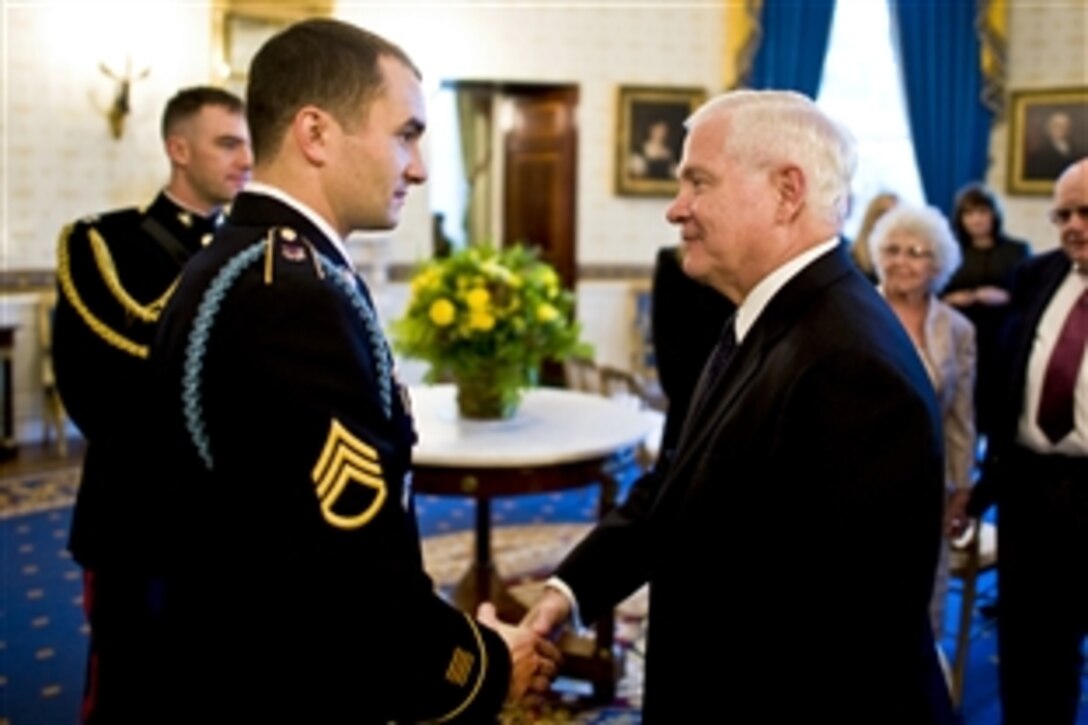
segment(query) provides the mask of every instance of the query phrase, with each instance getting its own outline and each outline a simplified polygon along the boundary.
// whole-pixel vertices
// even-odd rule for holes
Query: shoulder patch
[[[274,276],[275,260],[277,252],[282,259],[291,263],[301,263],[309,260],[313,267],[315,275],[320,279],[324,277],[324,273],[318,260],[318,254],[309,241],[296,230],[290,227],[282,226],[269,229],[266,239],[266,251],[264,263],[264,280],[266,285],[272,284]]]
[[[377,451],[352,433],[335,418],[330,421],[329,432],[322,451],[312,470],[312,477],[323,516],[330,525],[343,529],[356,529],[365,525],[378,513],[387,496],[387,486]]]

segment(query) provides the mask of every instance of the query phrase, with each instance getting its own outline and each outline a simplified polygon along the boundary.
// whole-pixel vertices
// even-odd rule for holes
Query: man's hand
[[[571,602],[560,591],[546,586],[542,595],[523,618],[521,624],[542,637],[548,638],[552,637],[560,626],[566,623],[571,614]]]
[[[557,674],[561,655],[557,647],[550,641],[522,625],[517,626],[505,623],[498,619],[494,605],[489,602],[482,602],[478,608],[477,619],[483,624],[496,631],[505,640],[510,652],[512,665],[508,701],[520,700],[527,692],[541,694],[546,693]]]

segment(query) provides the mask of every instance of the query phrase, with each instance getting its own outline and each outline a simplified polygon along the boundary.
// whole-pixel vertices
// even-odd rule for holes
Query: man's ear
[[[792,221],[800,212],[803,207],[807,194],[807,186],[804,173],[798,166],[790,165],[779,168],[773,172],[772,182],[778,197],[778,203],[776,209],[776,221],[782,223]]]
[[[323,111],[313,106],[305,106],[297,112],[292,124],[291,132],[297,146],[303,156],[311,163],[317,165],[324,165],[328,159],[330,135],[333,130],[333,123],[331,117]]]
[[[165,149],[168,157],[175,166],[184,166],[188,165],[191,159],[191,151],[187,139],[181,135],[175,134],[170,134],[165,141]]]

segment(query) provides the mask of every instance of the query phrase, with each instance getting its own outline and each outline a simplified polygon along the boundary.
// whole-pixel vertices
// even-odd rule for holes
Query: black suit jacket
[[[667,457],[561,564],[556,573],[573,588],[584,619],[595,619],[646,581],[651,585],[644,712],[647,723],[704,722],[745,714],[754,722],[946,722],[952,713],[926,614],[936,565],[942,509],[943,471],[940,419],[932,387],[901,325],[873,288],[852,267],[841,246],[814,261],[773,297],[717,380],[711,381],[705,405],[695,401],[674,457]]]
[[[1070,270],[1072,262],[1063,250],[1057,249],[1027,259],[1015,268],[1006,325],[1002,329],[999,338],[999,359],[1003,366],[999,372],[1001,385],[997,386],[1001,394],[995,416],[996,424],[988,449],[982,477],[972,494],[970,512],[978,516],[998,498],[1002,484],[1001,475],[1005,469],[1001,463],[1015,446],[1018,426],[1023,409],[1028,364],[1034,343],[1036,329],[1053,296]]]
[[[196,723],[212,712],[223,721],[374,723],[448,720],[493,722],[509,686],[509,656],[501,637],[442,600],[424,570],[408,477],[415,434],[402,389],[389,377],[384,336],[368,317],[369,293],[318,227],[292,208],[267,196],[241,193],[213,244],[192,258],[164,315],[152,354],[157,408],[165,415],[159,474],[173,494],[164,510],[146,513],[169,526],[173,545],[166,550],[166,606],[177,720]]]

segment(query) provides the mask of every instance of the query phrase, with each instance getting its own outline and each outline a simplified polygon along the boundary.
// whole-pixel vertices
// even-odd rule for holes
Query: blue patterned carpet
[[[0,725],[73,725],[77,723],[87,637],[82,611],[80,573],[65,550],[75,481],[74,471],[64,471],[28,481],[0,481],[0,555],[2,559],[3,595],[0,599]],[[501,572],[511,567],[524,573],[549,565],[594,518],[597,504],[596,487],[566,493],[501,499],[494,504],[495,551]],[[440,586],[448,585],[451,572],[460,571],[470,550],[474,508],[469,500],[423,496],[417,501],[429,568]],[[999,722],[993,621],[975,617],[963,709],[965,725],[991,725]],[[620,682],[620,701],[613,707],[586,710],[577,706],[578,683],[559,682],[567,696],[548,706],[535,722],[554,723],[638,723],[639,671]],[[960,600],[955,586],[949,595],[946,651],[951,652]],[[639,617],[620,618],[619,641],[638,642]],[[984,574],[979,586],[983,600],[995,593],[994,575]],[[640,664],[637,649],[627,659],[635,669]],[[1084,706],[1078,725],[1088,725],[1088,706]],[[509,724],[531,721],[520,716],[511,716]],[[624,625],[635,627],[625,634]]]

